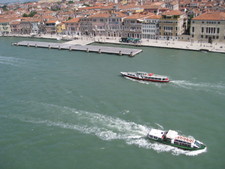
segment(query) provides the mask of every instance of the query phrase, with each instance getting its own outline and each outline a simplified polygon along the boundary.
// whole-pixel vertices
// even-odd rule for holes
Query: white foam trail
[[[10,57],[0,56],[0,64],[3,64],[12,66],[19,67],[21,65],[27,64],[25,63],[27,62],[26,59],[17,58],[13,57]]]
[[[174,80],[169,83],[173,84],[175,86],[184,88],[189,89],[196,90],[200,90],[208,92],[213,92],[218,94],[225,95],[224,90],[225,92],[225,84],[221,83],[201,83],[203,82],[196,83],[188,81],[182,80]]]
[[[146,136],[151,127],[149,127],[132,122],[127,121],[117,118],[96,113],[89,112],[85,111],[77,110],[73,108],[65,107],[49,104],[42,104],[51,108],[57,108],[54,110],[60,110],[62,117],[67,116],[71,119],[69,123],[67,118],[65,121],[61,117],[57,118],[61,120],[51,120],[36,118],[20,116],[6,116],[0,115],[1,117],[8,118],[18,119],[21,121],[30,123],[35,124],[44,125],[54,127],[59,127],[59,128],[75,130],[82,133],[86,134],[90,134],[94,135],[103,140],[123,140],[126,144],[131,145],[135,145],[142,148],[147,149],[152,149],[158,152],[170,152],[174,155],[178,155],[182,154],[192,156],[200,154],[204,152],[204,151],[193,152],[181,150],[177,148],[153,142],[147,139]],[[163,128],[160,124],[157,125]]]
[[[164,129],[163,126],[157,123],[155,123],[159,128],[163,130]]]

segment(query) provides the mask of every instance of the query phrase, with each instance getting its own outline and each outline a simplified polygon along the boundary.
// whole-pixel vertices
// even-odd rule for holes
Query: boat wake
[[[137,80],[127,77],[125,77],[126,79],[137,82],[143,84],[145,84],[150,85],[148,84],[154,85],[158,87],[161,87],[167,85],[171,85],[172,83],[172,86],[177,87],[193,90],[201,91],[210,92],[216,93],[220,95],[225,95],[225,84],[221,83],[200,83],[202,82],[196,83],[184,80],[173,80],[169,82],[169,84],[162,83],[150,82],[145,81]]]
[[[188,89],[196,90],[200,90],[208,92],[213,92],[221,95],[225,95],[225,84],[221,83],[200,83],[202,82],[196,83],[192,82],[183,80],[176,80],[169,82],[172,84],[176,87],[180,87]]]
[[[187,151],[182,150],[174,147],[153,142],[146,138],[146,136],[149,131],[151,127],[150,127],[132,122],[123,120],[119,118],[104,115],[97,113],[90,112],[79,110],[72,108],[59,106],[50,104],[38,103],[42,105],[44,109],[48,108],[48,113],[44,112],[38,118],[19,116],[5,116],[6,118],[10,118],[17,119],[21,121],[38,125],[43,125],[51,127],[58,127],[64,129],[68,129],[77,131],[81,133],[87,134],[94,135],[101,139],[106,141],[113,140],[123,140],[126,144],[131,145],[135,145],[141,148],[148,149],[152,149],[158,152],[170,152],[174,155],[179,155],[183,154],[185,155],[192,156],[199,155],[207,150],[193,152]],[[158,124],[156,124],[159,126],[164,127]],[[0,116],[3,117],[3,115]]]
[[[18,67],[28,64],[26,63],[27,61],[28,60],[19,58],[11,57],[10,57],[0,56],[0,64],[8,65]]]

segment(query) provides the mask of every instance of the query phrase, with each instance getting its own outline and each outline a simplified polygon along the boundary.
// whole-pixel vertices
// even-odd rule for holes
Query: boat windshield
[[[195,145],[199,147],[201,147],[201,144],[197,141],[195,141]]]

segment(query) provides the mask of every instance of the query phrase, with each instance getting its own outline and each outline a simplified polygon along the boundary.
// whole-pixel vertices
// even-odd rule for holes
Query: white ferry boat
[[[170,81],[168,77],[160,75],[154,74],[154,73],[138,72],[121,72],[121,75],[125,77],[133,78],[133,79],[146,81],[159,82],[168,82]]]
[[[178,135],[178,132],[174,131],[175,130],[170,130],[166,131],[155,129],[151,129],[148,134],[147,137],[152,140],[155,141],[172,146],[182,149],[187,150],[193,151],[194,150],[200,150],[206,148],[206,147],[203,143],[199,141],[194,139],[194,138],[185,137],[185,136]]]

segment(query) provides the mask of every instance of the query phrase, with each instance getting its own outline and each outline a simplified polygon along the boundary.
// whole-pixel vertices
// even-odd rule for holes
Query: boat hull
[[[158,80],[150,79],[142,78],[131,76],[128,75],[122,72],[121,71],[121,75],[125,77],[131,78],[137,80],[145,81],[156,82],[163,83],[167,83],[171,80]]]
[[[152,139],[148,137],[149,140],[163,144],[164,144],[174,147],[185,150],[192,151],[201,150],[206,148],[207,147],[203,144],[201,144],[201,147],[197,148],[192,147],[188,147],[175,144],[172,144],[172,143],[168,141],[164,141],[163,139],[157,139],[159,140]]]

